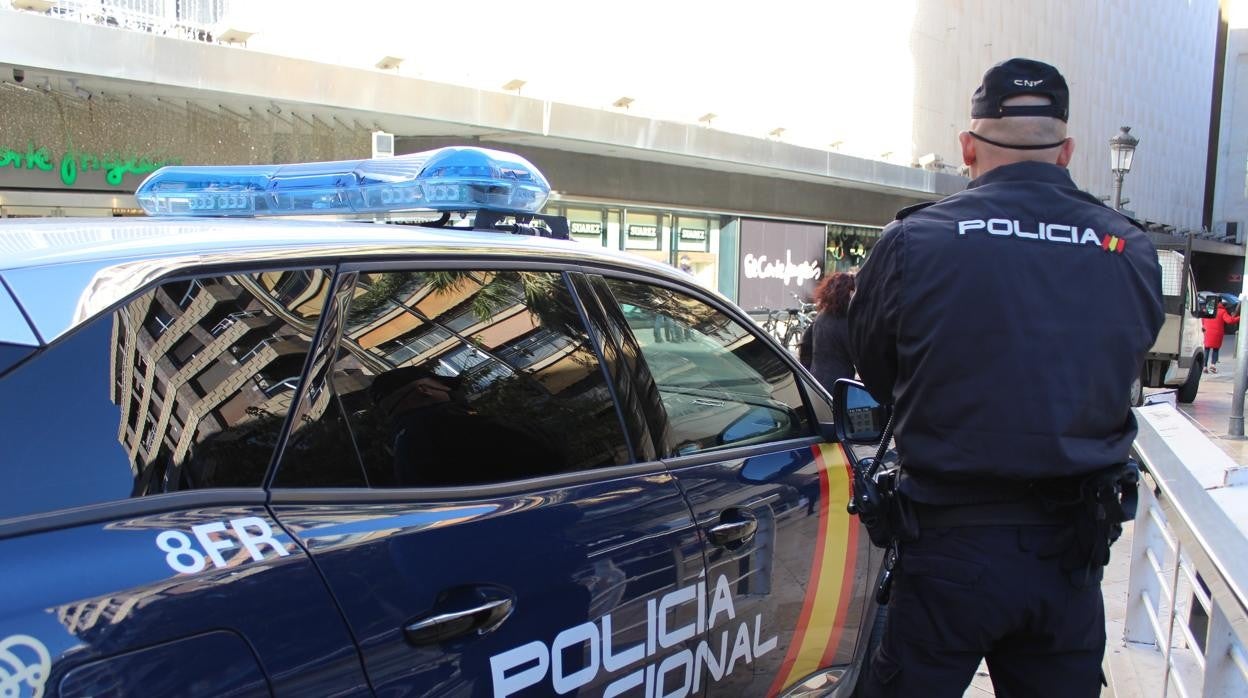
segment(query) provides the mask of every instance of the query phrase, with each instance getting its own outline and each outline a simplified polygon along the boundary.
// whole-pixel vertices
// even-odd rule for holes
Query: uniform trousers
[[[1101,666],[1106,642],[1104,610],[1100,587],[1103,568],[1097,568],[1085,583],[1076,584],[1061,564],[1061,555],[1053,553],[1064,527],[1051,525],[1000,525],[936,528],[922,531],[918,540],[902,544],[882,636],[856,694],[871,697],[962,697],[981,662],[985,658],[997,698],[1036,697],[1092,698],[1100,695],[1102,680]]]

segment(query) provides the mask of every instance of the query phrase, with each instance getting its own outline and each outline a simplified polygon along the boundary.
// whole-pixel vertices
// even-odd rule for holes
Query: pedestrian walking
[[[1224,301],[1219,301],[1215,317],[1201,319],[1204,338],[1205,373],[1217,373],[1216,365],[1219,359],[1219,353],[1223,343],[1227,326],[1239,324],[1239,314],[1231,315],[1228,310]]]
[[[1067,170],[1075,145],[1066,133],[1069,95],[1065,79],[1053,65],[1017,57],[989,68],[972,98],[970,128],[959,136],[963,160],[973,178],[965,192],[902,210],[884,232],[860,271],[848,319],[851,354],[863,382],[876,399],[894,404],[895,444],[901,462],[897,507],[909,524],[889,533],[898,554],[883,635],[861,685],[866,696],[961,697],[985,658],[997,696],[1099,696],[1105,631],[1100,579],[1117,523],[1126,517],[1138,472],[1125,465],[1136,430],[1128,393],[1162,324],[1161,273],[1153,245],[1135,223],[1078,188]]]
[[[848,346],[848,308],[854,289],[854,276],[843,271],[822,278],[814,290],[814,300],[817,314],[812,324],[804,334],[799,351],[799,358],[811,371],[820,384],[830,391],[838,378],[853,378],[856,374]]]

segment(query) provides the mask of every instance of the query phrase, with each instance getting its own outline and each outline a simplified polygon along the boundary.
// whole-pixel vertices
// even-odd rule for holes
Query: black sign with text
[[[740,248],[741,252],[738,264],[738,304],[744,309],[796,307],[798,299],[809,300],[823,269],[826,241],[826,228],[821,225],[751,220],[741,220]]]

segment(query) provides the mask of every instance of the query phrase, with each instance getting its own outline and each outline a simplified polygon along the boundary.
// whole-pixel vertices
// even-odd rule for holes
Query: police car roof
[[[191,268],[273,262],[323,261],[359,257],[383,258],[470,254],[501,258],[516,257],[556,263],[603,265],[631,269],[669,278],[688,280],[672,267],[637,256],[572,241],[511,234],[337,220],[141,218],[109,219],[64,218],[56,219],[12,219],[0,221],[0,276],[46,344],[156,279]],[[4,287],[0,287],[0,342],[15,340],[12,311],[6,321]]]

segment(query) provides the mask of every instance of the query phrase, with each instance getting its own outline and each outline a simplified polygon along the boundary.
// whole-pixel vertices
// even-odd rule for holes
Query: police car
[[[669,267],[566,240],[566,221],[539,215],[550,187],[533,165],[514,155],[473,148],[449,148],[386,160],[257,167],[166,168],[152,175],[136,194],[148,219],[4,221],[0,228],[0,571],[0,696],[199,695],[529,695],[680,696],[848,695],[866,649],[879,557],[846,509],[850,481],[845,450],[835,441],[829,395],[742,311]],[[430,211],[422,225],[386,225],[342,218],[397,210]]]

